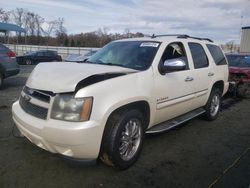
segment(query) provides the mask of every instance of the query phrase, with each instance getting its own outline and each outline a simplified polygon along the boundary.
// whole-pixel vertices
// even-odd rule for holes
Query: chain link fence
[[[59,55],[61,55],[64,60],[67,56],[72,54],[83,55],[93,50],[100,49],[98,48],[77,47],[66,47],[50,46],[46,46],[28,45],[22,45],[8,44],[4,44],[18,55],[22,55],[26,53],[27,52],[29,52],[41,50],[50,50],[57,51]]]

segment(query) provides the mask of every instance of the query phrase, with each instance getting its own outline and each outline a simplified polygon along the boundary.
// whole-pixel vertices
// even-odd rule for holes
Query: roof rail
[[[150,36],[149,37],[153,38],[167,36],[176,36],[178,38],[190,38],[200,40],[205,40],[211,42],[212,42],[214,41],[208,38],[204,38],[194,37],[184,34],[172,34],[160,35],[156,35],[154,34]]]
[[[157,35],[154,34],[149,37],[154,38],[158,37],[171,36],[177,36],[175,37],[182,36],[186,36],[188,35],[180,34],[171,34]]]
[[[204,38],[194,37],[187,35],[183,35],[181,36],[177,36],[177,38],[188,38],[200,40],[205,40],[213,43],[214,41],[208,38]]]

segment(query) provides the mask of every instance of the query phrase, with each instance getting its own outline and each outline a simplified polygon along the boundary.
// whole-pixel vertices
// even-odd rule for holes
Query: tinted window
[[[192,56],[193,61],[195,69],[201,68],[208,67],[208,59],[205,52],[203,48],[200,44],[196,43],[188,43]]]
[[[48,56],[53,56],[57,55],[57,52],[55,51],[47,51],[46,54]]]
[[[208,50],[209,48],[210,54],[211,54],[216,65],[226,65],[227,63],[225,58],[220,48],[221,47],[215,46],[217,45],[207,44]]]
[[[44,52],[37,52],[36,55],[39,56],[44,56]]]

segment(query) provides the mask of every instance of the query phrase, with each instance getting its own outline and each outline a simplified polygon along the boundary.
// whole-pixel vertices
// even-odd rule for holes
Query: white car
[[[98,157],[107,164],[122,169],[128,168],[137,160],[142,148],[145,133],[151,134],[163,132],[197,116],[201,115],[208,120],[214,120],[218,115],[220,107],[221,97],[228,91],[228,66],[224,55],[219,46],[210,40],[182,35],[174,36],[155,36],[114,41],[102,48],[85,63],[58,63],[38,64],[30,75],[18,101],[13,104],[13,120],[23,135],[40,148],[69,157],[84,160],[96,160]]]

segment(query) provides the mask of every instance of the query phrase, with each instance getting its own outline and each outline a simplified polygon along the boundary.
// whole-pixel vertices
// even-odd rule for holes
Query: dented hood
[[[80,63],[64,62],[54,62],[52,63],[41,63],[36,66],[30,75],[27,81],[26,85],[31,88],[40,90],[51,91],[55,93],[71,92],[75,91],[77,84],[81,81],[93,75],[103,74],[110,73],[127,73],[136,72],[135,70],[116,66],[101,65],[95,64]]]

